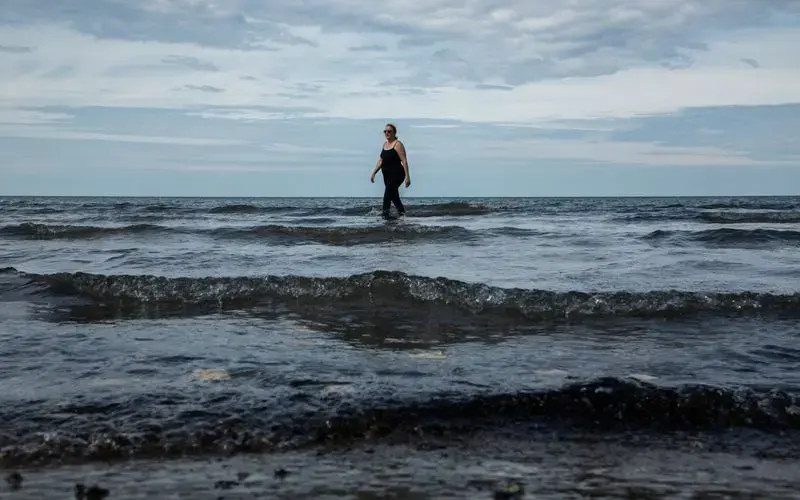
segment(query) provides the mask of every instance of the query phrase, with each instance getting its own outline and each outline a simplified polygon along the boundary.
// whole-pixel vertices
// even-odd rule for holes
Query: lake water
[[[800,198],[406,199],[407,217],[388,222],[378,218],[380,199],[5,198],[0,201],[0,464],[7,469],[47,471],[38,485],[59,484],[65,475],[113,460],[117,465],[160,457],[176,482],[185,461],[235,455],[267,462],[302,454],[306,480],[285,498],[469,498],[491,498],[469,480],[515,476],[535,498],[577,498],[590,493],[615,497],[650,488],[649,498],[710,498],[714,492],[790,499],[800,485],[800,476],[766,477],[797,459],[800,448]],[[685,470],[704,453],[725,453],[725,464],[746,461],[748,474],[728,474],[723,485]],[[575,487],[580,464],[624,456],[631,461],[594,467],[618,474],[599,486]],[[379,471],[405,456],[418,466],[418,479]],[[367,479],[347,482],[339,469],[345,461],[363,465]],[[134,473],[116,492],[142,482]],[[661,465],[648,470],[635,468],[654,459]],[[770,473],[757,468],[770,459]],[[502,459],[502,474],[491,468]]]

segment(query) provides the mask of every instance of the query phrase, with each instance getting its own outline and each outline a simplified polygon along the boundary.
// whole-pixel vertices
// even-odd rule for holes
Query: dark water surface
[[[50,488],[111,458],[129,474],[116,491],[142,484],[152,458],[167,458],[157,468],[181,478],[190,467],[205,478],[221,473],[213,458],[236,452],[258,452],[240,467],[270,467],[282,461],[301,467],[302,484],[280,480],[285,498],[491,498],[474,483],[509,476],[525,481],[532,498],[632,497],[643,498],[792,498],[800,483],[796,466],[800,441],[800,198],[409,199],[406,219],[387,223],[378,218],[375,199],[0,198],[0,466],[27,470]],[[16,494],[48,495],[30,484]],[[158,484],[177,495],[192,487]],[[210,496],[214,485],[197,480]],[[696,474],[712,460],[707,477]]]

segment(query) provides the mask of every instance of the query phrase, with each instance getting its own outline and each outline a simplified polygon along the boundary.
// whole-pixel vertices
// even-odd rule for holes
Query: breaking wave
[[[779,201],[765,200],[756,198],[754,199],[748,199],[732,200],[728,202],[711,203],[699,205],[698,208],[715,210],[724,209],[738,209],[761,210],[794,210],[798,208],[798,203],[794,200]]]
[[[656,230],[644,236],[645,240],[656,242],[689,243],[693,242],[714,245],[743,246],[757,244],[796,244],[800,242],[800,231],[767,229],[747,229],[721,228],[719,229],[694,231],[682,230]]]
[[[800,223],[800,211],[772,211],[768,212],[760,211],[748,212],[726,211],[704,211],[700,212],[690,209],[681,209],[666,211],[644,211],[636,213],[611,216],[611,221],[628,223],[636,222],[683,221],[693,221],[714,224],[735,224],[746,223],[781,224]]]
[[[413,217],[444,217],[467,216],[485,215],[498,210],[498,208],[493,209],[486,205],[461,202],[448,202],[446,203],[424,204],[416,205],[408,204],[407,209],[408,216]],[[371,213],[378,213],[373,205],[363,207],[355,207],[342,210],[342,215],[367,215]]]
[[[237,204],[233,205],[224,205],[215,207],[209,210],[209,213],[216,214],[238,214],[257,213],[266,211],[268,210],[254,205],[244,204]]]
[[[271,304],[324,306],[399,307],[449,308],[464,314],[497,317],[525,322],[550,321],[578,321],[583,318],[632,317],[677,317],[700,314],[729,315],[762,314],[787,314],[800,312],[800,294],[778,294],[749,292],[709,293],[673,290],[642,292],[562,292],[532,289],[504,288],[443,278],[434,278],[410,275],[400,272],[376,271],[347,277],[313,277],[291,276],[176,278],[142,275],[107,275],[79,273],[36,274],[16,273],[19,280],[37,288],[42,293],[83,298],[124,309],[154,307],[160,310],[188,308],[195,310],[231,309]]]
[[[212,208],[207,211],[212,214],[241,214],[264,213],[294,213],[305,216],[333,215],[348,216],[376,216],[380,214],[376,203],[366,204],[347,207],[331,207],[319,206],[315,207],[287,205],[261,206],[250,204],[221,205]],[[407,213],[409,217],[466,216],[484,215],[493,211],[490,207],[480,204],[460,202],[445,202],[447,203],[418,204],[407,203]]]
[[[723,224],[748,223],[800,223],[800,212],[795,211],[787,212],[728,212],[706,213],[699,214],[697,218],[703,222]]]
[[[360,227],[344,226],[294,226],[268,225],[245,228],[222,228],[211,230],[212,234],[218,237],[229,238],[250,238],[267,237],[295,242],[302,241],[340,245],[370,244],[401,240],[469,239],[477,234],[464,228],[456,226],[423,226],[403,224],[401,225],[387,225]]]
[[[107,235],[115,235],[157,233],[169,231],[167,227],[150,224],[139,224],[116,227],[107,227],[72,225],[55,225],[31,223],[20,224],[0,227],[0,235],[34,239],[71,239],[90,238]]]
[[[503,227],[474,231],[458,226],[437,226],[409,224],[382,224],[371,226],[332,226],[328,225],[310,226],[261,225],[262,226],[201,228],[167,226],[145,223],[113,227],[70,225],[55,225],[26,223],[17,225],[0,227],[0,235],[25,239],[76,239],[112,236],[179,233],[213,237],[224,239],[269,239],[276,243],[314,242],[335,245],[346,245],[369,244],[406,240],[413,241],[425,241],[445,239],[467,240],[481,236],[504,235],[521,237],[539,234],[535,231],[523,228]],[[324,219],[317,219],[323,224],[331,221]]]
[[[0,466],[94,461],[124,458],[167,457],[242,452],[266,452],[315,446],[347,446],[361,442],[388,443],[423,441],[446,443],[480,431],[528,432],[533,440],[536,432],[563,429],[568,432],[727,430],[746,428],[772,432],[800,430],[800,403],[795,395],[776,390],[759,392],[694,385],[671,388],[618,378],[601,378],[556,388],[528,392],[479,395],[433,395],[418,401],[397,401],[388,396],[362,400],[325,396],[303,387],[285,388],[277,395],[253,402],[252,394],[244,398],[234,389],[202,394],[145,394],[98,401],[85,398],[60,404],[31,402],[20,408],[9,405],[0,408],[5,430],[0,433]]]
[[[776,390],[761,392],[696,385],[688,385],[675,388],[659,386],[642,382],[606,377],[591,381],[570,384],[558,389],[509,394],[485,395],[462,398],[442,397],[418,403],[385,408],[360,410],[328,420],[324,429],[316,435],[317,440],[328,441],[343,437],[389,434],[400,429],[412,433],[425,426],[470,430],[507,418],[513,420],[540,418],[551,419],[559,424],[565,423],[594,429],[613,427],[671,430],[725,429],[735,427],[752,427],[772,430],[800,428],[800,399],[795,395]]]

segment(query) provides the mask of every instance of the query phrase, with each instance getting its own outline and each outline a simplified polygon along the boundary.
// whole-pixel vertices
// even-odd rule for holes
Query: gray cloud
[[[528,58],[516,61],[513,65],[503,65],[498,67],[495,74],[502,76],[506,83],[513,86],[520,85],[532,81],[570,77],[588,77],[599,76],[614,72],[618,65],[618,60],[613,58],[561,59],[550,57],[544,58]]]
[[[796,0],[770,0],[768,10],[762,0],[655,0],[633,3],[628,0],[571,0],[569,8],[557,3],[531,2],[527,0],[489,0],[475,4],[448,0],[409,0],[401,5],[350,2],[341,0],[305,0],[266,4],[260,0],[238,0],[234,2],[145,0],[136,3],[119,0],[87,0],[67,6],[47,0],[4,0],[0,22],[19,24],[53,21],[99,37],[193,43],[216,47],[233,47],[246,50],[271,50],[286,44],[316,46],[316,42],[295,34],[288,26],[317,26],[325,33],[352,32],[396,37],[400,52],[392,58],[418,74],[419,79],[408,82],[411,86],[457,79],[479,84],[489,75],[501,77],[511,85],[551,78],[610,74],[622,69],[654,64],[670,68],[690,67],[696,52],[705,50],[708,34],[731,29],[768,26],[778,18],[783,25],[800,20],[800,2]],[[380,50],[378,45],[351,46],[352,51]],[[430,71],[419,66],[433,60],[437,66]],[[458,54],[454,57],[442,57],[442,50]],[[504,9],[509,15],[497,15]]]
[[[434,67],[437,72],[443,72],[461,79],[473,80],[477,79],[481,79],[481,75],[476,74],[475,67],[453,50],[449,49],[440,49],[431,54],[430,59]]]
[[[199,71],[206,71],[213,72],[220,71],[218,67],[212,63],[192,57],[176,55],[172,55],[162,59],[162,62],[168,64],[175,65]]]
[[[431,47],[437,44],[445,43],[450,39],[446,34],[428,33],[416,33],[411,35],[405,35],[401,37],[398,43],[398,47],[403,48]]]
[[[61,78],[70,76],[75,74],[76,68],[71,65],[59,65],[49,70],[42,75],[46,78]]]
[[[626,120],[626,128],[615,131],[609,136],[611,140],[655,142],[665,146],[722,147],[744,151],[753,158],[762,159],[783,159],[800,158],[800,144],[797,140],[796,131],[800,125],[800,103],[791,105],[761,106],[728,106],[688,109],[675,114]]]
[[[512,90],[514,86],[502,85],[482,84],[478,84],[474,87],[479,90]]]
[[[684,54],[677,54],[671,58],[662,58],[660,65],[666,68],[675,70],[676,69],[682,69],[690,67],[694,63],[694,59],[688,55]]]
[[[280,97],[292,99],[304,100],[313,98],[313,95],[309,94],[301,93],[295,93],[279,92],[274,95]]]
[[[294,86],[299,92],[304,93],[316,93],[324,88],[324,83],[297,82]]]
[[[384,52],[388,50],[385,46],[375,44],[371,45],[367,45],[351,46],[348,50],[355,52]]]
[[[475,22],[452,20],[448,31],[428,32],[406,37],[403,47],[407,49],[440,43],[458,50],[460,58],[472,68],[473,81],[479,82],[487,75],[500,76],[509,84],[514,85],[552,78],[597,76],[614,73],[622,69],[655,64],[672,69],[685,68],[694,64],[694,54],[707,49],[707,36],[712,32],[739,28],[768,26],[774,14],[784,14],[783,24],[793,18],[800,22],[800,1],[780,0],[770,4],[771,11],[765,10],[762,2],[757,0],[739,0],[732,2],[717,0],[660,0],[636,4],[620,0],[576,0],[568,10],[561,6],[510,0],[496,0],[473,12],[470,17]],[[505,21],[479,21],[489,18],[492,10],[506,6],[514,13]],[[469,78],[461,66],[446,65],[438,69],[450,73],[454,79]],[[415,53],[410,65],[417,65],[421,54]],[[429,14],[430,19],[440,17],[435,10]],[[450,42],[441,41],[445,33]]]
[[[750,58],[741,58],[740,60],[744,63],[752,67],[753,68],[760,68],[760,65],[757,60]]]
[[[215,47],[237,48],[248,50],[275,50],[269,44],[295,44],[315,45],[313,41],[287,33],[279,21],[255,21],[251,15],[257,16],[263,13],[265,18],[273,19],[271,14],[275,6],[226,11],[217,11],[211,2],[181,3],[181,8],[170,11],[147,11],[147,2],[131,2],[120,0],[86,0],[68,5],[47,0],[4,0],[4,5],[0,12],[0,23],[16,25],[44,22],[54,22],[100,38],[121,39],[139,41],[158,41],[172,43],[194,43]]]
[[[431,93],[428,89],[416,87],[402,87],[395,90],[399,93],[409,95],[423,95]]]
[[[225,91],[224,89],[208,85],[186,85],[181,88],[187,90],[192,90],[211,93],[220,93]]]
[[[270,121],[279,118],[284,120],[291,119],[303,119],[309,114],[322,112],[318,107],[294,105],[290,106],[272,106],[258,105],[243,107],[215,106],[211,106],[203,106],[190,111],[185,112],[183,116],[200,116],[204,118],[224,119],[232,122],[265,121]]]
[[[20,54],[33,52],[31,51],[35,50],[31,47],[23,46],[8,46],[0,45],[0,53]]]

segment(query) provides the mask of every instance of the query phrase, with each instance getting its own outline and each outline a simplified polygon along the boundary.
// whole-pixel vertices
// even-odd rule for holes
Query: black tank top
[[[382,149],[380,156],[382,160],[381,168],[385,175],[392,177],[405,176],[405,173],[401,163],[401,159],[394,146],[389,149]]]

